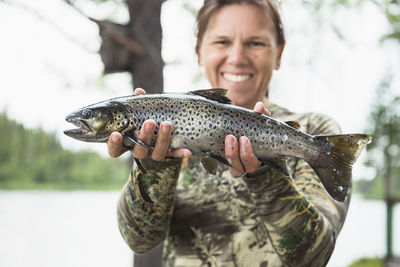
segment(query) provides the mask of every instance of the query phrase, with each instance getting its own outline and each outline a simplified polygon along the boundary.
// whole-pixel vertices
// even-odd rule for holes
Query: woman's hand
[[[144,159],[150,156],[153,160],[158,161],[163,161],[167,157],[173,157],[177,158],[184,157],[188,157],[192,155],[191,151],[187,149],[169,149],[169,148],[173,126],[171,122],[165,121],[160,124],[160,129],[159,129],[153,151],[150,151],[144,147],[136,144],[133,151],[135,158]],[[108,152],[111,157],[118,157],[129,149],[123,145],[123,137],[121,133],[117,132],[113,132],[110,136],[108,143]],[[147,144],[150,145],[152,139],[156,128],[156,122],[153,120],[146,120],[143,124],[140,132],[138,138],[142,140]],[[146,94],[144,90],[140,88],[136,88],[134,93],[135,95]]]
[[[238,141],[234,135],[228,135],[225,139],[225,156],[229,163],[230,162],[231,166],[229,170],[232,176],[238,177],[245,173],[253,173],[258,170],[261,165],[261,163],[253,153],[252,150],[252,146],[250,140],[245,136],[240,137]],[[255,105],[254,110],[255,112],[269,116],[271,115],[262,102],[259,102]]]

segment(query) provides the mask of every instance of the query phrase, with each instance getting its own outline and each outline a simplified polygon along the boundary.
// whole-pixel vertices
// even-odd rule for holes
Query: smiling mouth
[[[233,82],[243,82],[248,80],[253,76],[250,74],[236,74],[226,73],[222,73],[222,76],[227,80]]]

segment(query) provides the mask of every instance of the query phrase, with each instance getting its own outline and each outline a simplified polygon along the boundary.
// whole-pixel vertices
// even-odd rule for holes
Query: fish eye
[[[83,110],[81,114],[83,119],[89,119],[93,116],[93,112],[89,109],[84,109],[86,110]]]

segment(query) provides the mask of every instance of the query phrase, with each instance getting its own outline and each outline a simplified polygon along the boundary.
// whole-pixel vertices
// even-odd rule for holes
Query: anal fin
[[[203,166],[208,172],[212,174],[216,174],[217,164],[217,162],[219,162],[225,165],[230,166],[232,165],[223,157],[218,155],[212,154],[208,152],[202,152],[206,155],[203,156],[201,161]]]
[[[208,171],[208,173],[215,175],[217,170],[217,164],[216,160],[213,159],[207,156],[203,156],[201,159],[202,164],[204,168]]]

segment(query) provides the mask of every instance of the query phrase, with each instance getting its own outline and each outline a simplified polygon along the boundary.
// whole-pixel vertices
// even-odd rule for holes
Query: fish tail
[[[317,162],[313,163],[309,162],[309,163],[316,173],[327,191],[335,200],[343,202],[351,189],[352,165],[357,159],[362,150],[367,144],[371,142],[371,137],[364,134],[347,134],[345,135],[319,136],[315,137],[323,142],[328,142],[331,147],[331,151],[327,152],[328,158],[328,162],[322,165]]]

